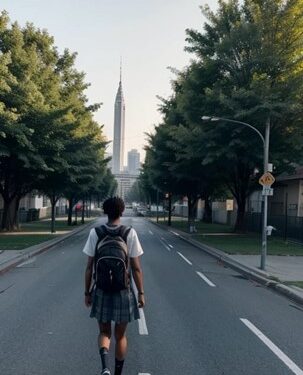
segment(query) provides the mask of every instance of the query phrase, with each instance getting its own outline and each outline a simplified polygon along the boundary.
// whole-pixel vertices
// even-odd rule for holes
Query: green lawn
[[[251,233],[243,234],[239,234],[233,233],[233,228],[227,225],[217,224],[209,224],[198,221],[195,223],[198,233],[190,235],[192,238],[208,245],[219,249],[229,254],[259,255],[261,250],[261,239],[260,235]],[[268,237],[268,255],[288,255],[303,256],[303,245],[286,242],[282,239],[277,237]],[[172,227],[188,233],[188,228],[187,219],[172,217]],[[167,225],[167,219],[164,223],[163,217],[159,221],[160,224]]]
[[[228,236],[224,235],[220,236],[204,236],[202,235],[194,236],[194,239],[206,244],[224,251],[229,254],[257,255],[259,255],[261,250],[261,237],[257,235],[251,234],[247,234],[243,235],[234,235]],[[303,256],[303,245],[286,242],[281,239],[273,237],[268,237],[268,255],[286,255]]]
[[[204,223],[200,221],[196,221],[198,222],[195,222],[196,229],[197,229],[199,233],[229,233],[233,232],[233,228],[232,227],[227,225],[219,224]],[[188,224],[187,219],[181,220],[183,219],[173,217],[172,220],[172,227],[176,228],[177,229],[182,230],[187,232],[188,230]],[[163,218],[160,218],[159,221],[160,224],[167,225],[167,218],[165,222],[164,222]],[[153,220],[155,221],[155,217]]]
[[[299,287],[303,289],[303,281],[293,281],[289,282],[285,282],[285,284],[289,285],[293,285]]]
[[[0,234],[0,250],[20,250],[49,240],[57,237],[61,235],[67,231],[71,231],[82,225],[81,224],[81,217],[78,221],[78,225],[74,225],[70,226],[67,225],[67,218],[58,218],[55,225],[56,233],[52,234],[50,233],[51,223],[50,219],[45,220],[26,223],[22,223],[19,231],[12,234]],[[85,224],[95,219],[94,217],[90,218],[85,218]],[[38,232],[31,234],[24,234],[28,232]],[[50,232],[48,233],[43,233],[39,234],[39,232]]]
[[[46,220],[42,220],[26,223],[21,223],[20,226],[20,231],[25,232],[33,232],[31,231],[39,232],[50,231],[51,227],[51,221],[52,220],[48,219]],[[59,218],[57,219],[56,220],[55,227],[56,231],[67,231],[75,229],[77,226],[81,225],[81,218],[79,219],[78,217],[78,223],[76,227],[76,225],[68,226],[67,223],[67,218]],[[96,218],[85,218],[85,223],[87,223]]]
[[[16,235],[0,235],[0,250],[20,250],[31,246],[36,245],[42,242],[58,237],[57,235],[27,235],[25,236],[21,234],[19,235],[20,234]]]

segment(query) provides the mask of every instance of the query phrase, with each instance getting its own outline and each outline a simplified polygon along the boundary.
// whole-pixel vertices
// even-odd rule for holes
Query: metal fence
[[[268,225],[272,225],[276,230],[272,232],[273,235],[281,237],[287,240],[302,242],[303,244],[303,217],[292,216],[284,215],[269,215],[268,220]],[[262,229],[262,213],[247,213],[245,219],[246,229],[250,231],[257,232],[261,233]]]

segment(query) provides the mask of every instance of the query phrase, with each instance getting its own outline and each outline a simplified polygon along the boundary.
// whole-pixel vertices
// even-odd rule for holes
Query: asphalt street
[[[131,323],[128,328],[129,351],[125,366],[124,375],[224,375],[303,375],[303,309],[286,298],[251,281],[219,263],[202,251],[183,241],[173,232],[162,230],[143,218],[125,217],[123,223],[134,227],[137,231],[144,250],[142,261],[145,283],[146,305],[140,321]],[[86,258],[82,250],[88,234],[89,228],[0,277],[0,375],[87,375],[100,373],[100,361],[97,349],[97,323],[89,317],[89,311],[84,305],[84,273]],[[111,356],[111,364],[115,359]]]

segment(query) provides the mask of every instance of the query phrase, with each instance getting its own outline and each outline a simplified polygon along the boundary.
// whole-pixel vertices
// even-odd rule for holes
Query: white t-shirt
[[[136,232],[132,227],[127,237],[127,241],[128,255],[132,258],[140,256],[143,254],[143,250],[138,238],[138,236]],[[94,228],[90,230],[89,236],[85,245],[83,249],[83,252],[87,255],[91,257],[94,257],[95,253],[95,249],[98,239],[98,237]]]

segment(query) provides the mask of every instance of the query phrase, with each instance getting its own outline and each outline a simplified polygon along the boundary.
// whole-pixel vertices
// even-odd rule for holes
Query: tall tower
[[[115,102],[114,117],[114,131],[113,154],[113,174],[119,174],[123,170],[124,152],[125,128],[125,105],[122,88],[122,65],[120,62],[120,78],[118,90],[116,96]]]

